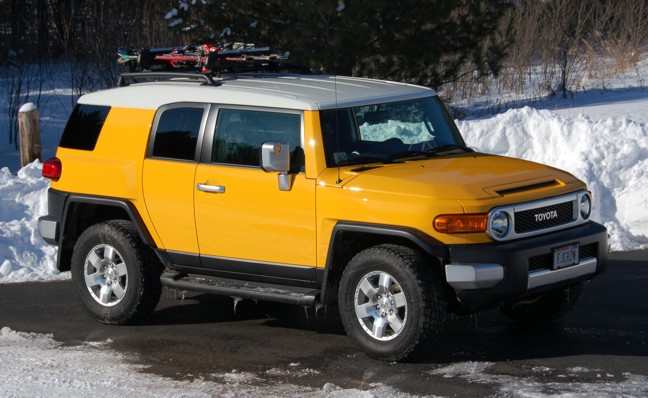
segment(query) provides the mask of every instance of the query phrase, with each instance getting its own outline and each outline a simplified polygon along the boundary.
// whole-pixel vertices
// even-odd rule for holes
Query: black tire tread
[[[105,236],[112,236],[116,233],[123,238],[136,256],[136,265],[139,269],[140,281],[137,303],[118,317],[109,316],[107,312],[102,315],[97,314],[85,306],[84,307],[93,319],[105,324],[123,325],[132,324],[140,322],[154,310],[160,299],[162,288],[160,277],[163,267],[159,260],[150,248],[142,242],[136,229],[132,222],[125,220],[111,220],[90,226],[83,232],[77,242],[77,246],[86,239],[90,239],[98,234]],[[78,262],[77,256],[86,256],[75,247],[72,263]],[[134,274],[128,277],[133,278]]]
[[[406,361],[414,359],[423,353],[420,348],[432,344],[443,331],[445,322],[446,311],[446,304],[439,278],[432,269],[433,265],[428,263],[422,255],[412,248],[391,244],[383,244],[366,249],[354,256],[343,273],[340,289],[340,296],[346,287],[346,282],[350,273],[354,271],[355,265],[364,263],[365,261],[380,260],[391,262],[395,261],[402,267],[404,271],[412,276],[421,293],[422,316],[419,322],[418,328],[419,332],[416,337],[404,350],[387,354],[383,353],[370,351],[353,337],[354,330],[349,327],[350,322],[357,322],[353,308],[347,308],[347,303],[340,301],[340,314],[347,334],[351,336],[355,345],[370,356],[376,359],[393,362],[398,361]]]

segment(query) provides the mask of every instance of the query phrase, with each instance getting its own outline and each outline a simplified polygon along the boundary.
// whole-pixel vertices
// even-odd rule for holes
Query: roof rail
[[[195,80],[197,81],[202,80],[204,85],[210,85],[214,86],[219,84],[210,75],[199,73],[166,72],[153,72],[141,71],[143,72],[124,73],[120,74],[118,82],[118,87],[128,86],[132,80],[139,79],[155,80],[170,79],[180,79]]]

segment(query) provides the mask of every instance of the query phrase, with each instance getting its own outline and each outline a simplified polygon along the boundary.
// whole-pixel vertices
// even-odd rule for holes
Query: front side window
[[[280,141],[289,143],[294,166],[300,164],[299,155],[303,153],[301,145],[301,115],[297,113],[284,113],[254,110],[234,109],[219,109],[212,158],[212,162],[239,165],[260,167],[260,148],[264,142],[276,142]]]
[[[157,157],[184,160],[194,160],[196,152],[197,143],[204,112],[204,107],[182,107],[174,107],[162,110],[156,125],[156,129],[152,152],[153,157]]]
[[[465,144],[453,121],[437,97],[426,97],[421,99],[321,111],[321,122],[328,167],[377,162],[385,162],[412,156],[431,156],[442,149],[457,148],[465,149]]]

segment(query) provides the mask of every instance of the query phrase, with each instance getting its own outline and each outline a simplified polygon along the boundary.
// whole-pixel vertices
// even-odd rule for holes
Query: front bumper
[[[511,300],[559,287],[574,284],[591,278],[605,270],[608,252],[607,231],[603,225],[592,222],[583,225],[544,235],[502,243],[449,246],[450,260],[445,269],[447,283],[456,291],[459,300],[470,307],[480,307],[489,303]],[[573,243],[579,243],[581,250],[578,264],[556,270],[552,269],[553,249]]]

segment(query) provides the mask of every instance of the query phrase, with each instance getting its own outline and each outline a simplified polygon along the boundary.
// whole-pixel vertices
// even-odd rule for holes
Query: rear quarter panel
[[[60,180],[52,183],[52,188],[70,193],[125,199],[133,204],[148,227],[151,226],[144,204],[142,186],[142,171],[149,134],[155,110],[112,107],[106,119],[94,150],[90,153],[89,151],[58,147],[56,156],[62,161],[63,171]],[[152,227],[147,229],[154,231]]]

